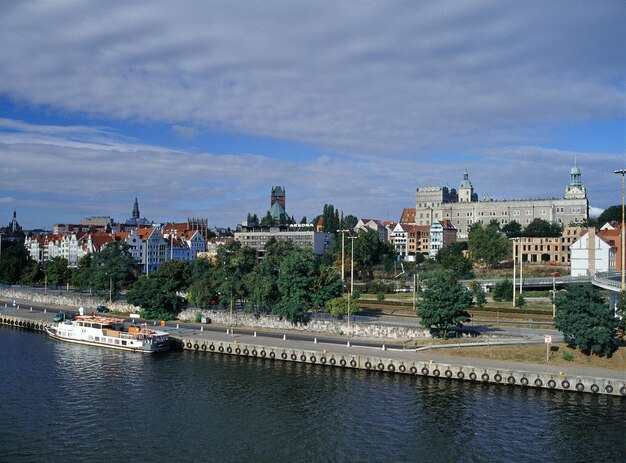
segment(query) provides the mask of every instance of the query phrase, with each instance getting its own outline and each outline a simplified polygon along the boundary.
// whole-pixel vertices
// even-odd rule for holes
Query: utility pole
[[[623,292],[625,289],[625,243],[626,239],[625,220],[624,216],[625,208],[625,189],[624,176],[626,173],[626,169],[614,170],[614,174],[621,174],[622,178],[622,192],[621,217],[622,215],[621,224],[621,260],[620,264],[621,270],[621,291]]]

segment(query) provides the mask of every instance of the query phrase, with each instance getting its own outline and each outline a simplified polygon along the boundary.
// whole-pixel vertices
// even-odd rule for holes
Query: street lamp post
[[[556,313],[555,300],[556,288],[555,283],[556,277],[557,276],[553,275],[553,280],[552,299],[552,311],[553,309],[552,317],[554,320]]]
[[[348,300],[348,338],[350,335],[350,319],[351,305],[350,307],[352,292],[353,294],[354,278],[354,240],[358,237],[348,236],[351,241],[351,283],[349,295]]]
[[[625,208],[625,189],[624,176],[626,173],[626,169],[621,169],[613,171],[616,174],[621,174],[622,178],[622,185],[621,224],[621,260],[620,264],[621,268],[621,291],[623,292],[625,289],[625,239],[626,235],[624,214]]]
[[[513,250],[513,291],[512,300],[513,308],[515,307],[516,301],[516,251],[516,247],[515,238],[512,238]]]

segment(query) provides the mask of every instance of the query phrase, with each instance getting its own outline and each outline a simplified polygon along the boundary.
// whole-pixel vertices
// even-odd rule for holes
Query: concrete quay
[[[626,397],[626,372],[610,370],[558,366],[498,361],[487,359],[458,357],[418,353],[414,350],[387,347],[379,348],[351,345],[348,340],[345,344],[314,342],[289,339],[289,334],[280,339],[255,335],[239,334],[221,333],[197,329],[171,334],[182,349],[200,352],[263,358],[269,361],[286,361],[391,373],[426,376],[495,384],[592,393]]]
[[[209,331],[200,326],[179,329],[177,323],[168,322],[164,328],[170,333],[176,345],[185,350],[201,353],[244,356],[275,361],[286,361],[397,374],[425,376],[503,385],[588,393],[626,397],[626,372],[610,370],[498,361],[488,359],[447,356],[393,347],[374,347],[354,345],[347,341],[343,343],[308,341],[289,338],[289,333],[282,338],[270,337],[255,333],[253,335],[237,333],[235,328],[233,335],[225,326],[223,331]],[[0,324],[16,328],[41,331],[52,324],[53,313],[21,307],[0,311]]]

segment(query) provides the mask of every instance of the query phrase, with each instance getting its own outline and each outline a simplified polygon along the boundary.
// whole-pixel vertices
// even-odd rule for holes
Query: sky
[[[466,168],[477,193],[497,199],[562,198],[574,161],[580,166],[593,214],[621,201],[621,179],[612,171],[626,167],[626,7],[624,0],[508,1],[495,0],[389,1],[116,1],[0,1],[0,225],[10,222],[14,209],[23,228],[51,228],[56,223],[78,223],[85,217],[109,216],[120,222],[130,217],[135,196],[142,216],[155,222],[184,221],[189,217],[207,218],[210,226],[234,227],[250,213],[263,216],[269,208],[272,185],[285,186],[287,213],[297,221],[321,214],[325,203],[356,217],[398,221],[404,207],[415,207],[415,188],[422,186],[459,186]]]

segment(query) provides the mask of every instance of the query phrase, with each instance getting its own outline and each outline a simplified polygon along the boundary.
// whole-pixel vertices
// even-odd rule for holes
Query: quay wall
[[[492,367],[476,367],[471,365],[471,359],[466,359],[469,364],[447,363],[432,361],[407,360],[400,357],[395,350],[380,350],[345,352],[340,349],[334,350],[332,346],[322,349],[306,349],[290,346],[278,347],[261,343],[248,343],[235,340],[228,341],[192,336],[175,336],[181,349],[202,353],[213,353],[249,357],[273,361],[285,361],[398,374],[443,378],[447,379],[533,388],[592,393],[626,397],[626,379],[622,380],[580,375],[556,374],[532,370],[532,365],[527,369],[516,369]]]
[[[256,338],[253,343],[232,339],[219,339],[217,333],[205,332],[200,336],[172,335],[173,341],[177,346],[187,351],[242,356],[261,359],[268,361],[285,361],[363,370],[376,371],[381,373],[414,375],[504,385],[579,392],[626,397],[626,379],[614,379],[605,377],[534,371],[531,364],[526,368],[501,368],[496,365],[479,367],[471,365],[471,359],[463,359],[463,363],[456,363],[406,358],[405,354],[412,351],[389,349],[346,348],[341,345],[329,344],[312,349],[302,347],[296,344],[273,345],[269,337],[267,341]],[[49,315],[25,311],[23,315],[0,313],[0,324],[19,329],[42,331],[53,324]]]

